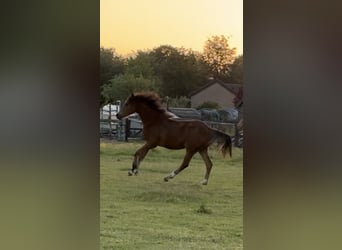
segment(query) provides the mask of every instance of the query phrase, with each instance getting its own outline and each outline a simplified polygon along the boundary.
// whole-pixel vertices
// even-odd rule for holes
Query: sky
[[[196,51],[202,52],[203,47],[207,39],[214,35],[222,35],[229,36],[229,43],[230,47],[236,47],[238,56],[243,53],[243,0],[100,0],[100,46],[107,48],[114,48],[117,53],[124,56],[130,55],[139,50],[149,50],[162,45],[170,45],[174,47],[179,47],[190,48]]]

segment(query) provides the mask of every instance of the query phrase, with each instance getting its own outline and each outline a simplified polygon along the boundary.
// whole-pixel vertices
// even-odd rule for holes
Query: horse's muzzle
[[[118,113],[117,112],[116,116],[120,121],[122,118],[122,116]]]

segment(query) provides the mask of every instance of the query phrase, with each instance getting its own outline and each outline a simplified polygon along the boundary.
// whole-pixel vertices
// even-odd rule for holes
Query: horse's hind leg
[[[134,159],[132,164],[132,168],[128,173],[129,176],[134,175],[132,174],[137,175],[139,166],[141,162],[145,157],[149,150],[150,149],[155,147],[148,144],[144,144],[140,149],[138,149],[134,155]]]
[[[192,158],[196,151],[193,151],[187,150],[184,158],[182,163],[179,168],[172,172],[168,176],[164,177],[164,181],[166,181],[167,182],[168,180],[173,178],[184,169],[188,166]]]
[[[205,163],[206,167],[206,173],[203,181],[201,182],[203,185],[207,185],[209,177],[212,167],[213,164],[212,163],[208,155],[208,150],[207,148],[199,152],[202,158]]]

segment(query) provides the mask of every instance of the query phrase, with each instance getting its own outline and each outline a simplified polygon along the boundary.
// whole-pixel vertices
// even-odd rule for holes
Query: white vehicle
[[[117,120],[116,115],[120,110],[120,105],[108,104],[104,106],[100,109],[100,119],[103,120],[107,120],[109,119],[109,115],[111,115],[111,120]]]

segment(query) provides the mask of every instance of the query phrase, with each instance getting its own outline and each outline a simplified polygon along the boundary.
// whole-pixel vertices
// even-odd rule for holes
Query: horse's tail
[[[215,139],[214,141],[218,143],[220,150],[225,158],[226,155],[228,151],[231,158],[232,156],[232,141],[230,136],[224,133],[217,130],[215,132]]]

